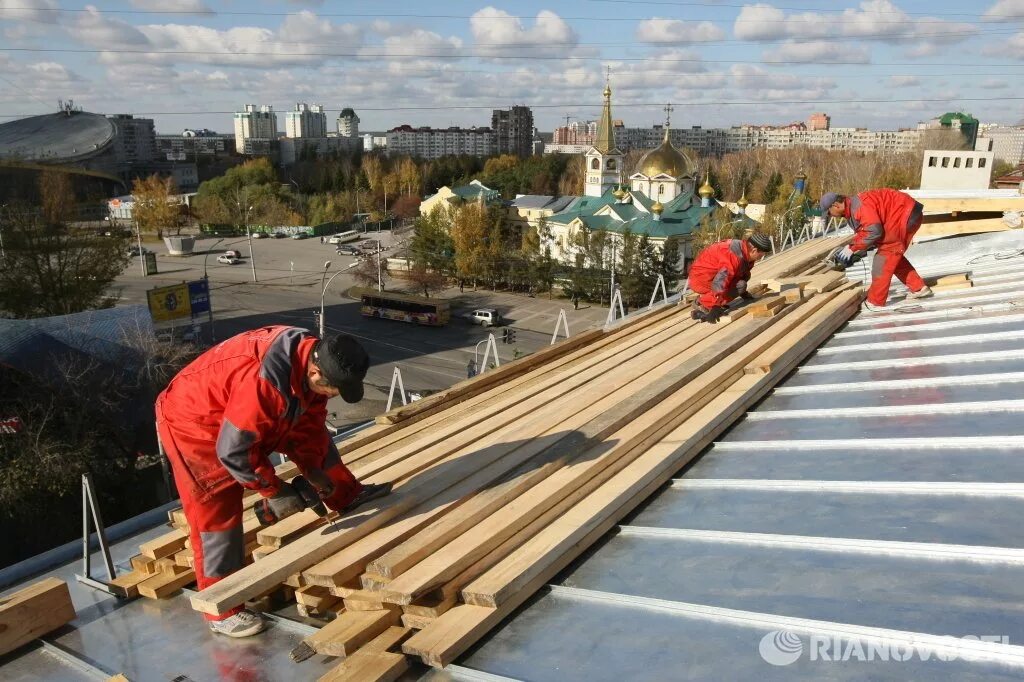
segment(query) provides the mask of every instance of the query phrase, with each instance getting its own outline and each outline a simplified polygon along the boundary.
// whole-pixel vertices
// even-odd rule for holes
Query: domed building
[[[622,184],[624,154],[615,147],[611,110],[611,89],[607,84],[604,90],[604,105],[594,146],[586,152],[585,196],[574,198],[564,209],[544,219],[553,239],[552,256],[570,263],[575,255],[574,243],[580,231],[585,230],[622,234],[628,231],[635,235],[646,235],[659,249],[668,237],[678,237],[681,251],[689,261],[693,255],[689,246],[691,233],[700,227],[704,218],[718,210],[726,210],[713,197],[713,190],[707,181],[696,189],[697,171],[695,163],[670,143],[668,121],[661,145],[645,154],[628,180],[628,187]],[[741,214],[735,217],[736,223],[753,228],[758,223]]]

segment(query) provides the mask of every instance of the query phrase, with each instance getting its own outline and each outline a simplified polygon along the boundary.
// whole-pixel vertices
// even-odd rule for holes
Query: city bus
[[[443,326],[450,321],[450,308],[448,300],[427,298],[403,293],[385,292],[364,288],[354,288],[349,293],[361,301],[361,314],[368,317],[382,318],[431,326]]]

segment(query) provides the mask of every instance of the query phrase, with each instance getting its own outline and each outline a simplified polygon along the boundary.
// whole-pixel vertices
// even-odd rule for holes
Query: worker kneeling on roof
[[[363,398],[363,381],[369,365],[368,354],[353,337],[341,334],[322,340],[302,328],[271,326],[240,334],[209,349],[178,373],[156,400],[157,425],[161,442],[170,461],[185,516],[189,522],[195,572],[199,589],[204,589],[243,567],[244,547],[242,523],[244,489],[256,491],[262,496],[255,510],[262,523],[283,519],[321,501],[332,510],[343,511],[391,492],[391,483],[361,485],[344,465],[326,427],[327,399],[340,395],[346,402],[355,403]],[[265,628],[263,616],[239,607],[219,616],[206,616],[212,631],[234,637],[252,636]],[[280,480],[268,458],[273,451],[287,455],[304,475],[291,483]]]
[[[716,323],[725,312],[728,304],[738,296],[747,299],[753,298],[746,290],[752,266],[770,252],[771,242],[766,234],[756,233],[747,238],[723,240],[709,246],[699,253],[691,266],[689,274],[689,288],[700,295],[693,307],[692,318],[706,322]]]
[[[864,308],[871,310],[881,308],[886,305],[892,277],[895,276],[911,290],[906,299],[930,297],[933,293],[904,255],[922,222],[923,206],[912,197],[896,190],[883,188],[865,191],[851,197],[829,192],[821,197],[820,204],[823,214],[835,218],[846,218],[856,232],[851,243],[830,257],[838,269],[845,269],[864,257],[870,249],[878,249],[872,261],[872,278]]]

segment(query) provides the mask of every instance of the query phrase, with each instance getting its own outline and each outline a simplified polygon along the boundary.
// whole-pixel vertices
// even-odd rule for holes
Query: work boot
[[[878,306],[869,302],[865,301],[862,305],[862,311],[876,313],[881,312],[885,312],[886,308],[883,306]]]
[[[266,629],[267,621],[262,615],[248,610],[243,610],[225,619],[218,621],[209,621],[210,630],[216,633],[235,638],[243,638],[255,635]]]
[[[392,492],[393,483],[389,482],[380,484],[364,484],[363,489],[341,513],[346,513],[370,501],[388,495]]]
[[[908,292],[905,298],[908,300],[914,299],[918,299],[927,298],[933,296],[933,292],[930,287],[926,286],[916,292]]]

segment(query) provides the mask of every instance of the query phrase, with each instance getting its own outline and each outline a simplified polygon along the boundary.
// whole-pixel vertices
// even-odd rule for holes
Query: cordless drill
[[[328,512],[319,494],[312,484],[301,474],[292,479],[291,484],[305,504],[306,508],[312,509],[320,517],[325,517]],[[254,509],[261,526],[265,527],[272,525],[280,520],[270,507],[267,499],[261,499]]]

